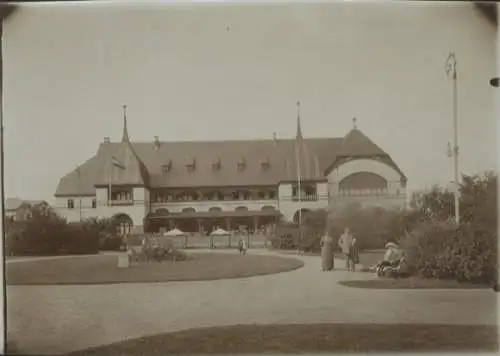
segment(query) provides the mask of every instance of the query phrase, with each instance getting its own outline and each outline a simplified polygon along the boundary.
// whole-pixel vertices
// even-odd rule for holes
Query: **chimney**
[[[159,136],[154,136],[154,146],[157,151],[160,147],[160,145]]]
[[[275,132],[273,132],[273,138],[274,144],[276,147],[277,143],[277,133]]]
[[[104,137],[104,143],[110,143],[110,137]]]

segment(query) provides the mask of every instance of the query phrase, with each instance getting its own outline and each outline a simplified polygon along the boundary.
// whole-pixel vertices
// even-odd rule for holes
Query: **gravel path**
[[[336,283],[341,280],[375,278],[370,274],[360,272],[350,273],[342,269],[331,272],[321,272],[319,258],[314,256],[293,256],[303,260],[306,266],[296,271],[252,278],[195,282],[172,282],[161,284],[130,284],[87,286],[9,286],[7,291],[9,304],[8,319],[9,333],[21,353],[62,353],[107,344],[125,339],[197,327],[249,324],[343,322],[348,323],[416,323],[497,325],[497,293],[487,289],[451,290],[372,290],[344,287]],[[345,268],[341,260],[338,267]],[[270,253],[262,251],[250,253]]]

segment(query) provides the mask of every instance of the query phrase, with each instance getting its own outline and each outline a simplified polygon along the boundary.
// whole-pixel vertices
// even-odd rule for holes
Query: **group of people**
[[[357,243],[355,237],[351,233],[349,229],[345,227],[344,233],[339,237],[338,244],[345,258],[347,271],[355,272],[355,266],[359,261],[359,256]],[[331,271],[334,267],[334,239],[327,233],[321,238],[320,246],[321,244],[321,258],[322,262],[321,271]]]
[[[404,252],[395,242],[389,242],[385,245],[386,251],[383,260],[379,262],[375,265],[369,268],[370,271],[375,272],[378,276],[393,277],[397,278],[401,277],[405,277],[409,275],[409,269]],[[345,258],[346,264],[346,269],[351,272],[355,272],[355,267],[359,262],[359,251],[356,239],[351,233],[349,229],[345,228],[344,232],[340,237],[337,243],[341,251]],[[321,271],[330,271],[334,269],[334,239],[326,233],[321,240]]]

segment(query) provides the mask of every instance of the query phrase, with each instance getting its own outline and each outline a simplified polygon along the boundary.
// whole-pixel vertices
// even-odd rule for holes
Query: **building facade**
[[[95,155],[60,180],[56,193],[55,210],[71,222],[90,217],[115,217],[121,220],[125,230],[154,232],[175,227],[186,232],[210,232],[216,227],[232,230],[242,226],[257,228],[280,219],[297,222],[302,213],[316,209],[325,209],[355,202],[367,206],[379,206],[389,208],[403,208],[406,204],[406,178],[390,156],[361,132],[355,125],[344,138],[303,138],[298,116],[295,139],[246,140],[234,141],[161,142],[157,136],[152,142],[130,142],[125,115],[121,142],[112,142],[106,137]]]
[[[15,197],[17,198],[7,198],[5,202],[5,218],[14,221],[23,221],[31,219],[31,210],[33,206],[42,204],[48,207],[47,202],[40,200],[25,200]]]

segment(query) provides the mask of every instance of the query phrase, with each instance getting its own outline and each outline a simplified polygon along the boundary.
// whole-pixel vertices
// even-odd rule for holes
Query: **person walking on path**
[[[353,236],[350,232],[348,228],[345,228],[344,232],[341,236],[338,242],[340,248],[346,259],[346,267],[348,271],[355,271],[354,251],[355,243],[356,241]]]
[[[333,247],[334,243],[332,237],[326,231],[323,237],[322,237],[320,242],[321,250],[321,255],[322,271],[329,271],[333,270],[334,266],[334,254]]]
[[[242,235],[239,242],[239,250],[240,254],[246,254],[247,247],[245,239],[246,238]]]

